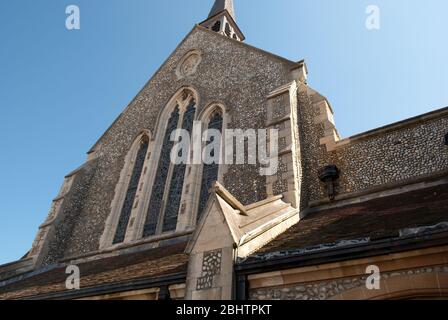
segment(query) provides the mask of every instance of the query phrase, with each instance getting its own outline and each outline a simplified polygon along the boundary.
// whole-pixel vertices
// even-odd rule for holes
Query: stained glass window
[[[119,221],[113,242],[113,244],[121,243],[124,241],[129,220],[132,210],[135,197],[138,187],[145,160],[149,145],[149,141],[147,137],[144,137],[141,141],[137,155],[135,161],[134,166],[131,177],[122,209],[120,215]]]
[[[179,211],[183,188],[186,169],[186,163],[182,163],[180,164],[176,164],[173,169],[172,179],[171,180],[164,217],[163,224],[163,232],[172,231],[176,229]],[[184,115],[182,123],[182,129],[188,131],[191,137],[192,132],[193,124],[195,113],[195,103],[193,100],[188,107]]]
[[[203,164],[203,170],[201,183],[201,187],[198,212],[197,217],[198,221],[201,217],[204,209],[209,197],[209,190],[214,182],[218,180],[219,164],[217,163],[210,164]],[[216,112],[212,117],[209,124],[208,129],[214,129],[218,130],[222,132],[223,122],[223,118],[220,113]],[[219,155],[216,156],[219,158]]]
[[[164,192],[171,162],[170,160],[170,156],[174,143],[170,138],[172,132],[177,129],[179,118],[179,109],[177,105],[168,122],[165,134],[161,152],[158,164],[158,167],[149,204],[148,210],[144,227],[143,236],[147,237],[155,234],[160,213],[162,208]]]

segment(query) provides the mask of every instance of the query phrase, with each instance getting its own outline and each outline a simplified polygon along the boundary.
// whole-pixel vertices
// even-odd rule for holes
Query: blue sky
[[[0,264],[20,258],[30,247],[38,227],[45,219],[52,199],[57,195],[64,176],[85,161],[85,154],[196,23],[205,19],[212,5],[213,0],[38,0],[5,0],[0,2],[0,157]],[[331,100],[340,134],[344,137],[446,106],[448,102],[448,74],[446,33],[448,29],[448,2],[444,0],[343,0],[235,0],[237,20],[246,37],[247,43],[296,61],[305,58],[309,69],[309,84]],[[81,30],[69,31],[65,28],[65,8],[72,4],[79,5],[81,12]],[[381,30],[370,31],[365,28],[366,7],[371,4],[379,6],[381,15]]]

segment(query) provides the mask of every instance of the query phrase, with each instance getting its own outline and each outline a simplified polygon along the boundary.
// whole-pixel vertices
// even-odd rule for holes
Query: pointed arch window
[[[126,195],[120,214],[117,227],[114,235],[113,244],[121,243],[125,240],[126,232],[129,222],[138,188],[141,179],[146,157],[149,147],[149,139],[145,134],[141,139],[139,144],[139,148],[136,155],[132,172],[130,180],[127,188]]]
[[[170,139],[171,132],[177,129],[179,118],[179,108],[177,105],[169,120],[164,137],[162,149],[158,165],[157,172],[151,196],[146,220],[144,228],[144,236],[152,235],[155,234],[159,214],[162,208],[163,197],[170,166],[170,154],[174,143]]]
[[[171,164],[171,152],[174,146],[174,142],[170,140],[173,131],[179,128],[187,130],[191,136],[196,110],[196,100],[190,95],[186,100],[185,108],[181,108],[178,104],[172,113],[164,133],[163,143],[159,159],[155,178],[144,225],[143,232],[143,237],[148,237],[163,232],[175,231],[176,229],[186,171],[186,164]]]
[[[183,188],[186,169],[186,163],[182,163],[174,166],[169,192],[167,200],[167,205],[164,216],[162,232],[174,231],[176,229],[178,217]],[[195,113],[196,109],[194,100],[189,105],[185,113],[182,126],[182,129],[188,131],[191,137],[192,132]]]
[[[219,168],[219,163],[214,162],[210,164],[204,164],[203,166],[201,182],[200,187],[200,192],[198,209],[197,216],[197,221],[199,221],[202,215],[204,209],[209,197],[209,191],[213,183],[218,180]],[[211,115],[208,127],[208,129],[212,129],[219,130],[222,134],[223,130],[223,115],[221,110],[217,110]],[[219,159],[220,154],[216,155],[212,154],[210,155],[216,159]],[[213,142],[213,137],[209,136],[208,141]],[[216,149],[219,153],[220,147]],[[219,145],[220,146],[222,142],[220,140]]]

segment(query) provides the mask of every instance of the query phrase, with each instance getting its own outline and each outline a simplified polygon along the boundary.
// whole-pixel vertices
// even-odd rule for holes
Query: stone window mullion
[[[198,217],[198,212],[197,214],[200,204],[200,196],[202,188],[201,183],[203,175],[203,171],[204,167],[202,157],[202,152],[206,146],[207,142],[202,141],[203,134],[208,130],[208,128],[210,121],[210,117],[209,117],[202,121],[201,144],[201,163],[202,164],[198,165],[197,172],[197,176],[195,181],[198,187],[196,188],[195,189],[195,202],[193,206],[192,205],[193,215],[192,213],[191,218],[190,224],[195,227]]]

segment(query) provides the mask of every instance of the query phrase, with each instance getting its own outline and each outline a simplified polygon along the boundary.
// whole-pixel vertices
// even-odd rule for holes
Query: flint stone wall
[[[298,94],[299,129],[301,133],[302,159],[302,165],[304,169],[302,197],[302,208],[306,208],[311,202],[327,198],[325,186],[318,178],[320,169],[331,164],[337,165],[341,172],[341,176],[337,183],[336,190],[339,195],[355,192],[360,192],[389,184],[397,184],[419,178],[438,174],[448,171],[448,148],[445,144],[445,136],[448,132],[448,108],[443,109],[405,121],[400,123],[359,135],[337,143],[337,148],[333,151],[327,151],[326,146],[320,144],[320,139],[326,136],[322,124],[316,124],[316,119],[321,116],[315,102],[324,98],[311,89],[302,87]]]
[[[294,63],[263,52],[199,27],[196,27],[146,85],[94,147],[97,164],[96,169],[82,193],[83,197],[82,206],[77,206],[76,211],[69,214],[75,218],[66,220],[66,225],[51,242],[51,249],[45,260],[48,264],[64,257],[78,256],[98,250],[100,238],[104,230],[106,220],[110,212],[116,184],[124,164],[125,157],[134,140],[144,128],[155,134],[158,117],[163,108],[178,90],[185,86],[194,88],[199,96],[197,115],[211,103],[219,102],[224,104],[230,117],[229,127],[241,129],[260,129],[265,127],[266,117],[266,97],[272,90],[291,81],[289,72]],[[259,167],[254,165],[234,165],[228,167],[223,182],[226,188],[244,204],[250,204],[266,198],[266,178],[259,175]],[[192,50],[200,50],[202,59],[194,74],[181,78],[175,73],[180,61]]]
[[[250,290],[249,295],[249,300],[330,300],[336,296],[357,288],[365,287],[368,275],[362,276],[312,283],[288,285],[286,286],[271,288],[263,288]],[[440,273],[448,273],[448,266],[441,266],[437,267],[433,267],[392,272],[381,274],[380,285],[382,280],[398,277],[409,276],[421,274]]]

